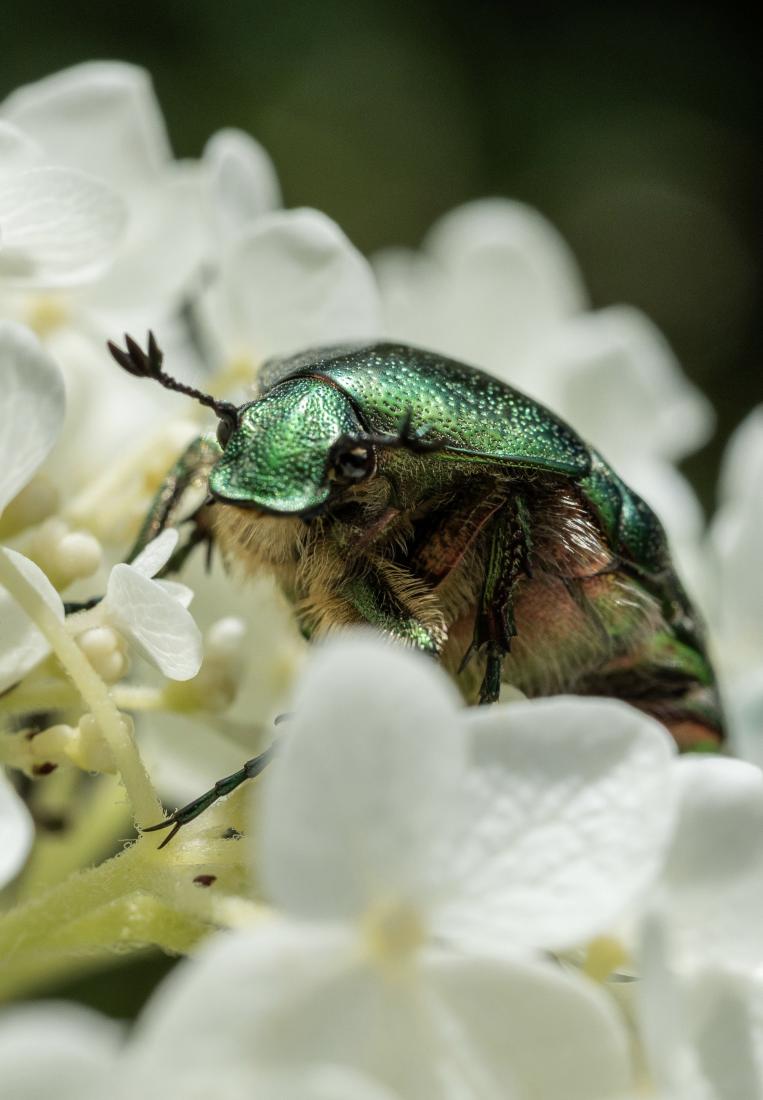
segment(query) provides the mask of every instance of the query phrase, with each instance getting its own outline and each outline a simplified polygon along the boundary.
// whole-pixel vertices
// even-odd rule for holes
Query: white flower
[[[148,429],[165,425],[179,403],[155,387],[142,387],[121,373],[110,360],[103,344],[126,330],[139,334],[157,327],[176,374],[192,366],[192,358],[176,340],[177,323],[174,316],[198,272],[205,248],[201,167],[173,160],[160,110],[148,74],[138,67],[115,62],[93,62],[75,66],[14,91],[0,106],[0,126],[20,128],[41,150],[41,156],[61,174],[89,179],[92,187],[113,195],[126,229],[111,249],[111,266],[88,269],[86,283],[64,248],[69,238],[87,243],[80,216],[83,201],[72,211],[62,200],[55,205],[55,223],[41,223],[40,232],[57,263],[71,271],[76,286],[57,287],[41,292],[32,286],[2,295],[0,312],[29,325],[39,334],[63,369],[67,388],[68,408],[63,443],[66,453],[65,476],[59,463],[45,471],[67,494],[80,487],[118,454],[132,450]]]
[[[720,505],[711,526],[706,555],[705,594],[717,660],[722,678],[732,747],[743,756],[763,765],[763,589],[761,582],[761,562],[763,558],[763,512],[761,490],[763,482],[763,405],[751,412],[733,434],[724,456],[720,484]]]
[[[71,1004],[54,1002],[17,1009],[0,1020],[0,1077],[5,1095],[16,1100],[35,1100],[44,1095],[55,1095],[58,1100],[101,1100],[106,1093],[117,1100],[126,1100],[139,1094],[145,1100],[159,1100],[170,1095],[182,1095],[183,1100],[206,1100],[213,1095],[217,1100],[395,1100],[394,1095],[375,1082],[343,1067],[318,1064],[299,1070],[261,1072],[247,1061],[188,1068],[183,1059],[165,1058],[147,1068],[141,1060],[139,1023],[137,1041],[126,1034],[125,1027],[94,1012]]]
[[[758,767],[744,762],[706,756],[687,756],[677,761],[675,772],[680,801],[680,814],[659,886],[658,908],[670,934],[672,963],[682,972],[694,972],[708,965],[746,972],[763,969],[763,774]]]
[[[756,1100],[763,1092],[763,774],[754,766],[738,761],[703,756],[680,758],[674,766],[680,813],[663,869],[642,927],[636,1002],[639,1031],[654,1084],[677,1100]]]
[[[168,561],[178,542],[178,531],[169,528],[147,545],[131,564],[119,563],[112,568],[98,617],[104,623],[109,623],[126,636],[140,654],[170,679],[185,680],[195,676],[201,666],[202,654],[201,634],[187,608],[194,594],[184,585],[173,582],[151,580]]]
[[[244,229],[222,258],[219,279],[209,290],[204,301],[204,315],[222,363],[242,362],[249,365],[250,374],[268,357],[293,353],[321,345],[373,339],[382,331],[378,295],[371,268],[332,220],[315,210],[304,209],[264,213]]]
[[[163,119],[147,72],[135,66],[116,62],[86,62],[15,90],[0,106],[0,115],[21,129],[40,145],[50,162],[85,173],[105,183],[122,198],[130,214],[126,241],[110,272],[77,297],[77,304],[94,315],[109,313],[120,320],[137,314],[149,323],[175,306],[200,262],[202,242],[198,213],[198,186],[185,169],[173,161]]]
[[[472,202],[450,212],[437,222],[426,237],[420,254],[398,249],[383,252],[373,259],[384,303],[387,332],[395,338],[443,352],[489,370],[505,380],[532,391],[532,382],[524,373],[526,357],[541,336],[565,318],[581,311],[588,302],[576,261],[560,236],[539,213],[520,203],[500,198]]]
[[[732,972],[722,966],[710,965],[691,975],[678,975],[671,958],[672,946],[664,925],[657,917],[645,924],[641,957],[641,972],[636,990],[640,1036],[656,1094],[666,1100],[758,1100],[763,1093],[763,976],[759,973]]]
[[[151,711],[140,725],[141,749],[153,781],[168,804],[184,804],[218,779],[238,769],[242,760],[264,750],[273,738],[273,719],[288,709],[288,692],[309,648],[299,631],[291,608],[271,577],[261,576],[245,584],[224,569],[218,555],[213,556],[212,571],[207,571],[201,555],[191,560],[183,575],[194,590],[194,618],[204,628],[204,661],[197,678],[163,692],[169,710]],[[237,626],[234,634],[227,617],[226,652],[220,651],[221,631],[220,616],[236,616]]]
[[[718,588],[715,615],[721,660],[735,677],[755,669],[763,670],[763,586],[760,582],[760,564],[763,557],[763,514],[761,490],[763,483],[763,405],[748,415],[731,438],[724,460],[721,476],[721,501],[711,529],[711,545]]]
[[[3,387],[3,400],[0,404],[0,512],[26,484],[55,443],[63,417],[64,399],[62,379],[56,365],[39,346],[32,334],[13,324],[0,321],[0,375]],[[37,664],[48,651],[46,640],[0,585],[0,691],[5,691]],[[31,846],[33,827],[29,814],[5,778],[0,774],[0,886],[14,876],[23,864]],[[16,566],[37,589],[53,612],[62,620],[65,613],[60,598],[41,570],[20,554],[0,548],[0,554],[8,555]]]
[[[45,159],[43,152],[29,137],[10,124],[0,120],[0,285],[7,289],[21,287],[40,289],[70,287],[89,281],[103,273],[112,261],[126,225],[126,207],[114,191],[88,174],[62,167]]]
[[[34,837],[34,824],[26,807],[4,774],[0,770],[0,890],[14,877],[23,866],[31,849]],[[3,1072],[0,1068],[0,1079]]]
[[[270,926],[219,940],[167,985],[145,1022],[143,1049],[147,1059],[174,1050],[203,1064],[252,1056],[278,1063],[325,1056],[378,1076],[407,1097],[594,1097],[625,1087],[628,1071],[622,1035],[609,1003],[595,987],[540,960],[542,950],[582,944],[627,910],[637,907],[660,865],[672,821],[671,746],[664,730],[629,707],[605,701],[558,700],[461,711],[449,680],[427,660],[359,634],[316,653],[298,687],[283,749],[266,776],[256,869],[266,894],[285,914]],[[190,1006],[206,1005],[204,1028]]]
[[[11,501],[30,479],[53,447],[60,431],[64,413],[64,390],[60,371],[32,334],[18,325],[0,320],[0,375],[3,387],[3,400],[0,404],[0,511]],[[50,651],[46,640],[4,588],[0,585],[0,691],[6,690],[39,662]],[[0,553],[6,554],[36,588],[55,615],[62,621],[64,617],[64,607],[59,596],[46,576],[33,562],[12,550],[0,549]]]
[[[212,240],[216,255],[234,245],[241,233],[248,228],[262,215],[281,207],[281,194],[276,172],[268,155],[258,142],[245,132],[234,129],[224,129],[213,135],[206,144],[201,165],[205,168]]]

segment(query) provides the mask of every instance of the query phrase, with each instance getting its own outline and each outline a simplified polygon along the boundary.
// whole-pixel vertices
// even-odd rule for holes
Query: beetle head
[[[208,486],[213,496],[227,503],[278,514],[306,515],[320,510],[335,489],[357,483],[375,472],[374,446],[362,442],[362,427],[349,399],[332,385],[319,379],[298,377],[285,381],[259,399],[239,409],[237,425],[225,444],[224,453],[211,472]]]
[[[176,380],[162,369],[163,355],[150,332],[146,352],[127,334],[125,350],[108,341],[109,350],[118,364],[132,375],[154,379],[166,388],[189,396],[214,410],[219,419],[218,441],[224,453],[211,472],[209,486],[212,495],[225,502],[277,514],[307,516],[320,510],[334,491],[356,484],[376,472],[374,437],[366,435],[349,399],[329,382],[318,378],[293,378],[282,383],[262,397],[239,408]]]

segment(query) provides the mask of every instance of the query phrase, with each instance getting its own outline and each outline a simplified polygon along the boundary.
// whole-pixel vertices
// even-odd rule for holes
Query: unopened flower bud
[[[70,578],[70,583],[74,580],[91,576],[98,568],[101,562],[102,554],[100,543],[93,535],[85,532],[74,531],[66,535],[61,541],[58,548],[58,564],[62,573]]]
[[[105,773],[113,773],[117,770],[110,747],[103,736],[97,722],[91,714],[86,714],[80,720],[78,726],[79,737],[69,753],[70,759],[82,770]],[[120,721],[125,724],[131,735],[133,727],[131,719],[127,715],[121,714]]]
[[[39,565],[58,589],[64,589],[74,581],[92,575],[101,563],[101,547],[97,539],[87,532],[71,531],[65,521],[57,517],[51,517],[39,526],[31,535],[25,549],[28,556]]]
[[[50,773],[60,763],[68,760],[71,746],[78,738],[78,732],[71,726],[61,723],[49,727],[43,730],[31,730],[19,741],[17,754],[12,761],[14,767],[18,767],[30,777],[38,778]]]
[[[115,629],[109,626],[89,628],[77,637],[78,644],[99,676],[108,683],[113,683],[124,677],[129,669],[129,658],[126,641]]]

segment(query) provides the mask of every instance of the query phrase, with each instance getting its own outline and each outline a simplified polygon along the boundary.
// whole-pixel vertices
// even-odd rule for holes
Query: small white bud
[[[74,531],[64,536],[59,543],[57,563],[62,574],[70,578],[70,583],[75,580],[91,576],[98,568],[102,559],[102,552],[100,544],[94,536],[85,532]]]
[[[205,636],[205,653],[210,656],[228,659],[240,657],[246,633],[246,626],[243,620],[233,616],[229,616],[218,620],[210,627]]]
[[[74,581],[92,575],[101,563],[101,546],[97,539],[87,532],[71,531],[67,523],[59,517],[50,517],[31,533],[24,549],[27,554],[47,575],[56,588],[64,589]]]
[[[76,743],[72,745],[69,755],[73,762],[83,770],[106,773],[112,773],[117,770],[110,747],[103,736],[97,722],[91,714],[86,714],[79,720],[78,729],[79,737]],[[120,713],[120,719],[131,736],[133,729],[132,720],[126,715]]]
[[[71,746],[78,740],[78,732],[71,726],[64,724],[58,724],[39,731],[27,732],[19,743],[19,751],[12,763],[30,777],[39,778],[54,770],[61,762],[68,762]]]
[[[113,683],[124,677],[129,669],[129,658],[126,641],[116,630],[109,626],[101,626],[88,629],[77,637],[78,644],[99,676],[108,683]]]

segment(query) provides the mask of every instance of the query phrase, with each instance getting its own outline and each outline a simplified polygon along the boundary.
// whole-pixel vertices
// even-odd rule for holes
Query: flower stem
[[[144,848],[140,843],[95,868],[76,873],[46,893],[31,900],[0,918],[0,955],[4,960],[0,975],[0,999],[20,993],[42,982],[46,983],[112,958],[116,951],[137,950],[155,945],[173,953],[187,953],[211,928],[210,924],[190,913],[179,911],[150,890],[150,860],[146,866]]]
[[[131,803],[136,827],[141,828],[161,819],[162,808],[141,760],[127,724],[120,714],[104,682],[92,667],[84,654],[35,589],[18,570],[4,552],[0,550],[0,582],[43,633],[92,714],[109,746]]]

